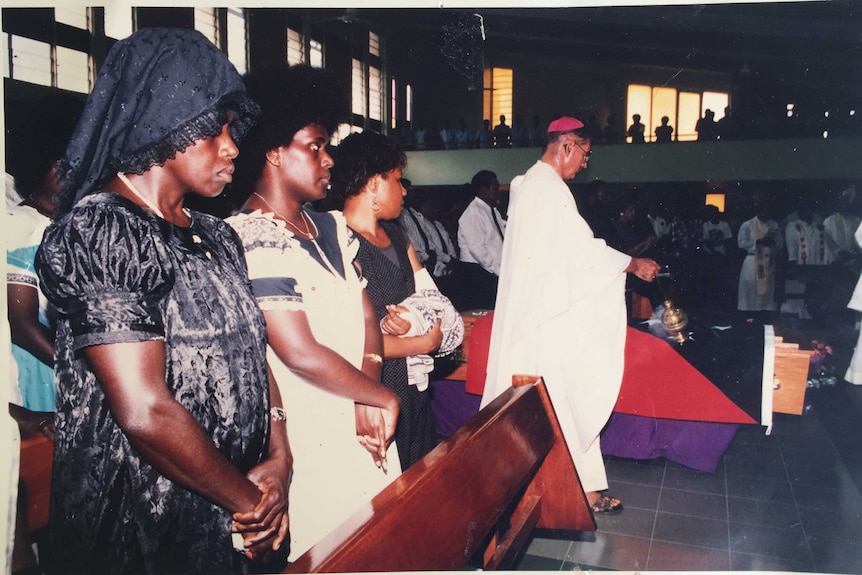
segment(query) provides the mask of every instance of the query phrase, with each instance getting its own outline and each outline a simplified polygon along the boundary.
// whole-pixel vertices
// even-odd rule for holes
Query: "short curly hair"
[[[480,188],[490,188],[495,180],[499,180],[495,172],[488,170],[481,170],[475,174],[472,179],[470,185],[474,195],[478,194]]]
[[[403,169],[407,162],[406,154],[396,143],[384,135],[369,130],[349,135],[335,148],[335,164],[331,171],[332,197],[336,205],[342,207],[346,199],[359,194],[370,179],[377,175],[381,175],[397,168]]]
[[[236,200],[251,193],[264,167],[266,151],[282,146],[288,146],[297,132],[310,125],[319,125],[332,135],[340,123],[348,121],[350,116],[349,93],[330,71],[305,65],[291,65],[280,63],[261,67],[243,77],[248,95],[260,106],[262,113],[255,125],[242,142],[240,153],[235,162],[236,168],[231,194]]]

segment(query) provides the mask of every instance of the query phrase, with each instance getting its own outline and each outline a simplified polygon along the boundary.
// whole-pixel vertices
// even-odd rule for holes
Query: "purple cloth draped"
[[[637,416],[614,412],[611,416],[601,438],[601,450],[603,454],[635,459],[650,459],[662,457],[693,469],[706,472],[714,472],[718,464],[738,429],[738,424],[687,421]]]
[[[738,429],[738,424],[686,421],[632,415],[614,412],[611,416],[601,438],[602,454],[634,459],[651,459],[662,457],[698,471],[713,473]],[[432,396],[431,402],[437,436],[448,437],[479,410],[481,396],[465,393],[465,381],[453,380],[433,380],[430,384]]]
[[[613,412],[602,434],[601,449],[603,454],[626,458],[643,460],[661,457],[698,471],[713,473],[739,428],[739,424],[689,421],[631,415]],[[464,380],[435,380],[430,383],[432,397],[431,402],[437,436],[448,437],[479,410],[481,396],[466,393]]]
[[[438,436],[447,437],[457,429],[473,415],[479,411],[481,396],[465,392],[465,381],[455,380],[432,380],[430,386],[432,395],[431,402],[435,425],[435,430]]]

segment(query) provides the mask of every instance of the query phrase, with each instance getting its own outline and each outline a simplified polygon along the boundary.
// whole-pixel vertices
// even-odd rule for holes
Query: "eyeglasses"
[[[584,163],[588,163],[592,155],[592,150],[586,150],[580,145],[577,142],[573,141],[570,143],[572,143],[579,148],[582,152],[584,157],[583,156],[583,161]]]

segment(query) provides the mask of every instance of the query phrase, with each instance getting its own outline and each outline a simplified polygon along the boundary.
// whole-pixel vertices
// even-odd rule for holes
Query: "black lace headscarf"
[[[230,125],[231,136],[238,143],[254,123],[259,108],[246,94],[242,79],[227,57],[199,32],[189,29],[145,28],[118,42],[112,47],[100,71],[81,117],[57,171],[61,192],[60,212],[66,212],[83,197],[95,191],[118,172],[141,174],[175,156],[200,139],[219,134],[228,117],[227,111],[232,110],[235,115]]]

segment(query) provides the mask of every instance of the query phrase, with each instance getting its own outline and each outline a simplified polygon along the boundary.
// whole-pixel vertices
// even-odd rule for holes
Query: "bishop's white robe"
[[[625,270],[631,258],[597,239],[579,212],[568,186],[549,165],[539,161],[523,175],[516,177],[511,184],[509,212],[489,353],[487,376],[482,402],[483,407],[508,388],[514,373],[543,376],[585,492],[606,489],[607,482],[599,448],[599,434],[609,417],[616,402],[622,379],[626,331]]]

